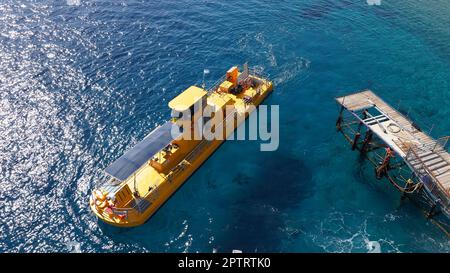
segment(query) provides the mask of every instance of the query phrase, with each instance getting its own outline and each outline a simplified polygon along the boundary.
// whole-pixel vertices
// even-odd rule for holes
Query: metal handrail
[[[180,162],[184,160],[190,161],[187,159],[192,156],[197,150],[201,148],[200,145],[202,145],[204,143],[210,144],[210,141],[208,140],[202,140],[192,151],[183,158]],[[219,126],[223,125],[225,121],[226,122],[227,122],[230,116],[235,116],[233,115],[237,112],[234,111],[233,112],[227,115],[218,125]],[[172,171],[175,167],[170,170]]]
[[[221,83],[226,79],[226,75],[224,75],[221,77],[215,82],[214,83],[210,88],[208,88],[207,92],[210,93],[211,93],[217,90]]]
[[[249,68],[249,76],[255,76],[261,79],[266,83],[267,83],[268,76],[264,73],[261,71],[259,71],[254,68]],[[217,90],[221,83],[226,80],[226,75],[225,75],[221,77],[209,88],[207,90],[208,93],[211,93]]]
[[[442,137],[435,141],[435,144],[433,150],[434,152],[438,147],[439,145],[445,152],[446,148],[446,147],[448,143],[449,138],[450,140],[450,136],[444,136],[446,137]]]
[[[412,115],[408,112],[407,116],[410,121],[411,119],[411,126],[416,129],[418,129],[412,124],[415,124],[421,127],[419,131],[426,132],[430,135],[431,135],[431,133],[434,129],[435,128],[435,124],[428,125],[430,124],[425,120],[416,116],[412,117]]]
[[[446,202],[445,206],[447,207],[450,205],[449,203],[449,199],[450,195],[442,186],[439,181],[432,173],[429,169],[424,163],[421,159],[416,152],[413,147],[410,147],[406,156],[406,159],[409,160],[408,158],[411,152],[413,154],[415,158],[412,160],[416,160],[420,162],[419,163],[422,169],[434,180],[433,187],[433,188],[429,190],[433,192],[436,187],[436,185],[439,189],[438,195],[442,195],[439,193],[444,193],[446,198]],[[418,172],[420,171],[411,164],[411,167]],[[445,201],[441,198],[440,199],[441,201]]]

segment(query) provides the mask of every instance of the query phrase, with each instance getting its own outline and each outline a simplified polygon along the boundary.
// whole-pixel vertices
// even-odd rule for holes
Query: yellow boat
[[[237,66],[230,68],[224,77],[208,91],[203,88],[191,86],[175,98],[169,102],[173,118],[155,129],[141,141],[105,169],[106,178],[97,184],[90,197],[90,207],[96,216],[108,224],[121,227],[131,227],[141,225],[149,219],[191,175],[247,117],[266,97],[273,90],[273,84],[266,78],[251,70],[245,64],[241,72]],[[197,114],[207,108],[213,113],[212,117],[222,117],[220,122],[214,126],[223,126],[224,138],[208,139],[202,136],[198,138],[193,138],[195,126],[187,130],[186,122],[180,124],[179,114],[187,111],[191,113],[190,126],[204,116]],[[223,115],[226,108],[235,110],[234,115]]]

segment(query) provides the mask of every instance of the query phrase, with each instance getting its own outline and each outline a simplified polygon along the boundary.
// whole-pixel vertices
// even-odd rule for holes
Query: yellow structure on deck
[[[106,223],[122,227],[130,227],[142,224],[152,216],[187,179],[219,146],[229,134],[220,139],[208,140],[202,138],[198,139],[191,137],[197,134],[195,126],[190,126],[197,122],[199,118],[203,118],[202,111],[207,107],[211,108],[214,118],[219,113],[224,117],[219,125],[223,127],[225,132],[233,132],[245,119],[251,111],[263,101],[273,88],[273,83],[251,71],[245,66],[241,73],[236,66],[227,71],[225,78],[208,91],[195,86],[190,87],[168,103],[174,118],[154,130],[135,146],[106,168],[105,172],[109,178],[97,184],[90,198],[90,206],[95,215]],[[183,112],[191,112],[191,119],[182,123],[176,121]],[[236,115],[228,116],[224,115],[226,107],[234,107]],[[229,127],[233,129],[229,131],[224,129]],[[244,115],[243,119],[238,117]]]
[[[204,97],[207,93],[204,89],[195,86],[191,86],[186,90],[171,101],[169,103],[169,107],[174,110],[181,112],[186,110],[197,102],[199,101],[199,99]]]

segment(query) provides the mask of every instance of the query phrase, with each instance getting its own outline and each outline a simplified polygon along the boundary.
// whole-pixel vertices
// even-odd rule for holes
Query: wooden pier
[[[359,150],[375,167],[375,174],[378,179],[385,177],[400,191],[404,193],[403,197],[413,195],[425,206],[426,216],[430,218],[450,237],[448,221],[450,217],[450,156],[447,145],[449,137],[434,139],[426,133],[408,118],[385,102],[370,90],[365,90],[335,99],[340,107],[339,116],[335,126],[341,132],[350,143],[353,150]],[[442,215],[436,221],[436,215]]]

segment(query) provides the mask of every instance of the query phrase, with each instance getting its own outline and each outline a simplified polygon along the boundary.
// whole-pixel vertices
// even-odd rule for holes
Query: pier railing
[[[431,135],[435,127],[434,123],[430,125],[429,121],[425,120],[421,118],[414,115],[414,117],[411,112],[411,107],[410,107],[404,112],[400,110],[401,109],[400,105],[402,104],[402,101],[400,100],[397,105],[398,106],[394,109],[398,109],[398,113],[406,119],[412,121],[411,125],[410,123],[409,125],[411,130],[419,130],[428,134],[429,135]]]
[[[416,149],[423,151],[434,152],[438,153],[447,151],[449,147],[448,147],[450,136],[446,136],[438,139],[437,140],[433,139],[424,142],[420,144],[416,145]]]
[[[442,207],[442,208],[446,213],[450,213],[450,195],[441,184],[438,179],[420,158],[418,148],[415,146],[411,146],[406,154],[406,159],[418,177],[422,182],[426,188],[436,199],[435,201],[439,203]],[[436,148],[437,144],[438,146],[437,141],[432,147]],[[419,148],[420,150],[425,151],[425,150]],[[445,140],[445,145],[447,142]]]
[[[448,147],[448,143],[449,143],[450,136],[446,136],[446,137],[439,138],[439,139],[435,141],[435,144],[433,148],[433,151],[447,151]]]

